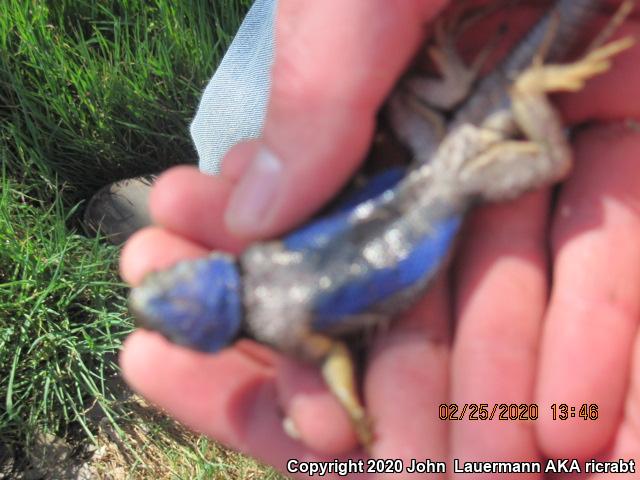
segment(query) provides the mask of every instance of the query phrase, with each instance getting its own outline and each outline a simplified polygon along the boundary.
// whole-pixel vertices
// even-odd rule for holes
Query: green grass
[[[68,184],[67,198],[77,199],[84,198],[97,187],[111,180],[162,169],[171,164],[195,161],[195,153],[187,134],[187,125],[193,115],[200,94],[236,29],[249,0],[226,0],[178,2],[164,1],[50,1],[4,0],[0,5],[0,111],[3,121],[2,138],[10,147],[9,163],[13,174],[21,171],[31,180],[36,173],[48,181]]]
[[[4,401],[0,409],[0,437],[15,445],[28,444],[34,433],[43,430],[67,433],[69,428],[80,427],[89,438],[94,437],[83,416],[89,398],[100,402],[107,414],[111,414],[105,381],[116,370],[112,360],[123,336],[130,328],[125,309],[124,286],[118,283],[115,273],[116,249],[102,246],[68,230],[65,223],[78,209],[65,210],[58,194],[51,204],[38,199],[34,188],[16,182],[3,174],[1,183],[0,206],[0,303],[0,389]]]
[[[120,471],[123,478],[245,478],[277,474],[183,430],[158,413],[123,394],[115,358],[123,338],[132,328],[125,306],[126,287],[117,278],[117,249],[80,235],[79,226],[84,201],[100,186],[118,179],[161,170],[175,163],[195,163],[196,156],[187,131],[201,93],[237,28],[251,0],[223,0],[176,2],[165,0],[90,1],[76,0],[3,0],[0,7],[0,321],[0,468],[11,458],[13,473],[27,467],[33,446],[44,433],[63,439],[76,452],[85,453],[89,444],[100,448],[98,472]]]

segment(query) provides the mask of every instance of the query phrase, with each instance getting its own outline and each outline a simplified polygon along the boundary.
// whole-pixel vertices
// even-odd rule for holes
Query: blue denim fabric
[[[274,22],[277,0],[256,0],[245,18],[227,52],[205,90],[190,130],[199,158],[199,168],[204,173],[215,174],[220,171],[222,158],[232,146],[243,140],[257,137],[261,134],[269,96],[271,67],[274,54]]]

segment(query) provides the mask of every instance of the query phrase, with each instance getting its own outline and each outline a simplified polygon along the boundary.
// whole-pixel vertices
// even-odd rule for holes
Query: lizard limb
[[[442,113],[451,110],[467,97],[488,57],[494,50],[501,35],[496,35],[476,56],[468,66],[457,52],[456,40],[462,33],[479,20],[494,12],[498,7],[494,6],[484,7],[463,16],[463,10],[457,9],[448,21],[441,20],[436,23],[434,35],[436,43],[428,48],[428,53],[443,78],[431,78],[416,74],[408,76],[402,83],[402,88],[398,88],[389,98],[387,104],[387,114],[393,131],[399,140],[413,152],[419,152],[418,162],[421,163],[431,158],[446,132],[446,123]]]
[[[373,439],[373,435],[371,422],[359,400],[356,387],[355,373],[352,358],[348,349],[344,343],[337,341],[333,341],[331,348],[326,357],[322,366],[322,373],[326,383],[348,414],[356,432],[359,441],[365,448],[372,444]]]
[[[512,109],[516,123],[527,139],[523,141],[503,141],[490,146],[481,154],[473,158],[464,165],[460,177],[464,190],[491,201],[513,198],[528,190],[564,178],[571,166],[571,151],[565,136],[561,120],[546,96],[548,92],[581,90],[587,80],[608,70],[613,57],[633,45],[632,38],[624,38],[605,45],[589,53],[578,61],[565,65],[534,65],[518,76],[511,91]]]
[[[404,81],[404,85],[412,96],[433,108],[444,111],[451,110],[469,95],[472,87],[478,77],[490,54],[494,51],[501,34],[495,35],[489,43],[483,47],[469,65],[461,57],[456,46],[456,41],[462,34],[466,30],[477,21],[493,12],[497,9],[493,6],[484,8],[465,17],[460,11],[456,12],[448,22],[441,20],[436,23],[434,32],[435,44],[428,48],[428,53],[443,78],[438,79],[415,75],[409,77]]]
[[[408,93],[398,89],[392,93],[386,104],[386,113],[392,131],[399,141],[418,156],[417,161],[421,163],[430,158],[445,134],[446,130],[445,120],[440,112],[417,101]]]
[[[360,444],[366,448],[371,445],[373,439],[372,424],[358,396],[356,376],[352,357],[346,345],[342,342],[321,334],[309,334],[306,338],[304,348],[306,358],[315,359],[321,363],[321,371],[326,384],[347,413],[353,426]],[[285,431],[290,432],[290,422],[285,418],[284,425],[286,426]],[[295,430],[291,432],[295,439]]]

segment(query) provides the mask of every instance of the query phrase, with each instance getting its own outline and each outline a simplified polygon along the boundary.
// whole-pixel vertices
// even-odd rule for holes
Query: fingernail
[[[283,168],[281,162],[268,148],[261,146],[242,178],[233,191],[225,215],[225,220],[228,228],[235,233],[244,236],[249,236],[260,233],[268,220],[268,210],[272,206],[278,191],[281,187]]]

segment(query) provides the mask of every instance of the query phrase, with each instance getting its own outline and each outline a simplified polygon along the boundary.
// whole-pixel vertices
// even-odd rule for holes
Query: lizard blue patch
[[[311,248],[320,248],[337,235],[351,227],[348,220],[351,214],[356,207],[364,202],[377,197],[394,186],[405,176],[406,172],[403,168],[393,168],[372,177],[366,185],[354,192],[338,205],[332,213],[325,217],[314,220],[285,237],[282,241],[286,249],[293,251],[299,251]]]
[[[400,261],[393,267],[373,270],[366,276],[346,285],[339,289],[328,292],[318,298],[313,309],[314,315],[313,328],[319,331],[328,330],[340,324],[347,316],[359,314],[367,309],[423,279],[435,273],[445,258],[454,240],[462,222],[462,216],[453,216],[435,225],[432,234],[424,238],[415,247],[407,257]]]
[[[290,234],[282,240],[285,248],[291,251],[300,251],[312,248],[318,248],[323,246],[337,235],[350,228],[349,218],[352,211],[344,211],[313,221]]]
[[[215,352],[230,344],[239,333],[242,317],[240,293],[241,288],[240,279],[236,266],[230,257],[214,255],[207,258],[194,261],[183,262],[168,270],[154,274],[140,286],[133,290],[131,296],[131,305],[144,327],[158,331],[175,343],[205,352]]]
[[[370,178],[366,185],[356,190],[347,196],[337,207],[337,211],[351,211],[360,204],[366,201],[374,198],[380,195],[386,191],[393,188],[403,179],[407,172],[405,168],[395,167],[384,171]]]

